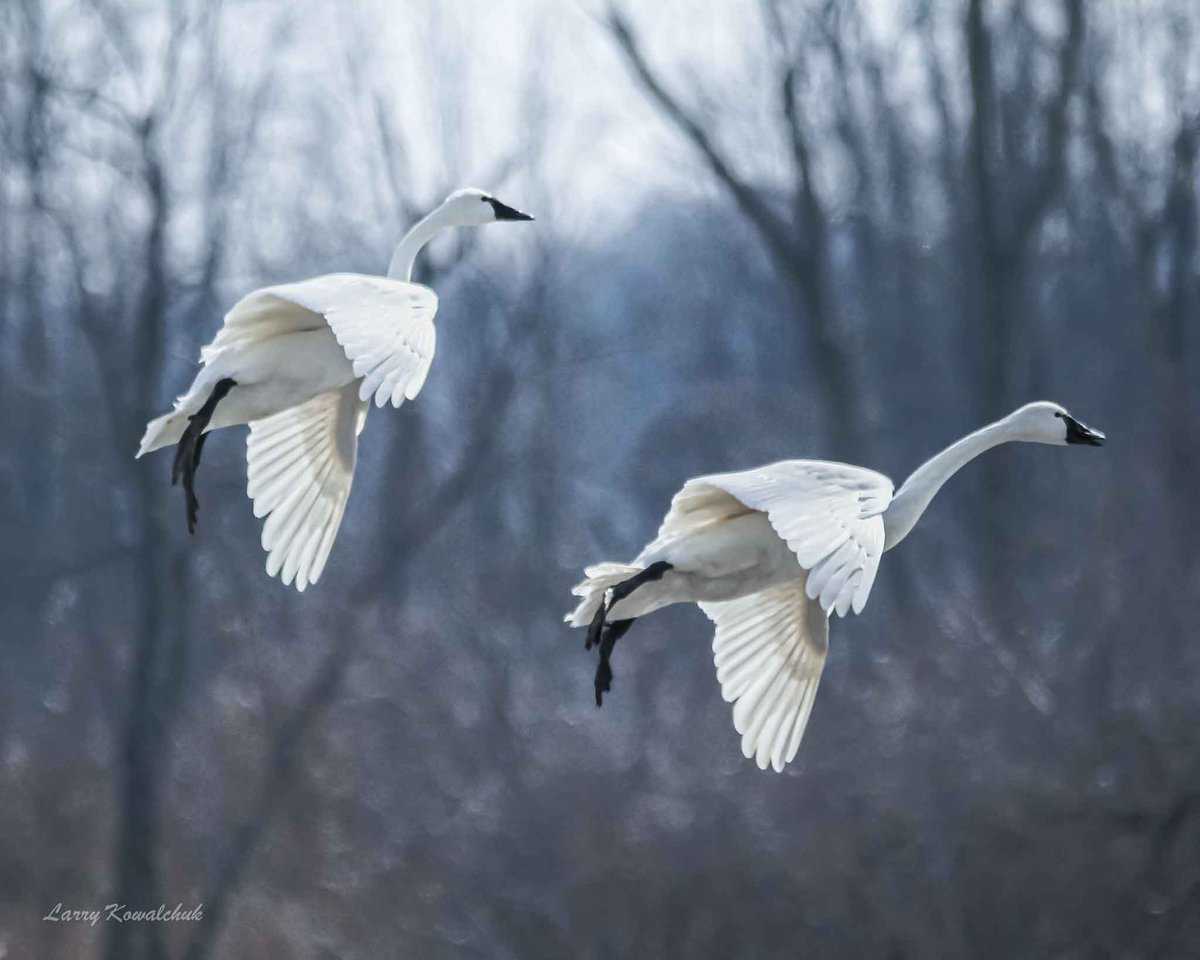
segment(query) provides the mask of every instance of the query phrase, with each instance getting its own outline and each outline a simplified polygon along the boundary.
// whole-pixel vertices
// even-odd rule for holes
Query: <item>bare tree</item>
[[[1006,89],[996,73],[994,29],[988,23],[988,4],[983,0],[969,0],[964,25],[972,107],[969,132],[968,169],[979,241],[986,342],[985,367],[991,372],[981,386],[980,415],[992,416],[1023,399],[1028,387],[1029,343],[1022,325],[1021,277],[1034,250],[1038,231],[1052,205],[1061,198],[1066,178],[1070,104],[1078,85],[1078,67],[1085,34],[1084,6],[1081,0],[1065,0],[1060,7],[1065,24],[1057,53],[1057,84],[1031,113],[1026,88]],[[1016,6],[1009,31],[1028,33],[1020,4]],[[1028,81],[1031,71],[1023,70],[1014,78],[1018,84]]]
[[[631,21],[615,7],[608,8],[606,26],[639,83],[664,116],[693,146],[711,175],[724,188],[771,255],[800,313],[795,323],[806,352],[809,369],[820,384],[830,435],[840,438],[850,453],[857,452],[867,418],[865,400],[834,292],[830,247],[833,237],[829,204],[818,186],[814,154],[799,98],[801,52],[790,48],[777,20],[772,35],[781,42],[775,51],[777,102],[775,116],[788,145],[790,176],[784,203],[777,203],[771,186],[752,184],[718,142],[712,130],[713,122],[672,90],[649,59]],[[848,123],[843,127],[858,156],[862,154]],[[779,15],[772,4],[765,5],[772,20]]]

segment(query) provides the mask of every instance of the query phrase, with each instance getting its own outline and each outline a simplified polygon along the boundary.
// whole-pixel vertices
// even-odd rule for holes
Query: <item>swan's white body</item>
[[[357,444],[372,396],[377,406],[416,398],[426,379],[435,350],[437,294],[410,279],[417,252],[437,233],[449,227],[529,218],[477,190],[460,190],[409,231],[395,251],[387,277],[342,273],[256,290],[232,307],[215,339],[201,350],[202,369],[172,412],[149,423],[137,456],[177,442],[220,381],[237,383],[217,404],[205,431],[242,424],[251,426],[247,443],[248,489],[257,517],[267,517],[261,541],[268,552],[267,571],[302,590],[321,576],[343,515],[355,468]]]
[[[1054,403],[1033,403],[959,441],[918,468],[894,496],[892,481],[875,471],[839,463],[802,460],[786,461],[743,472],[705,476],[688,481],[675,497],[654,541],[630,564],[603,563],[586,569],[587,579],[573,590],[582,600],[566,619],[574,626],[588,626],[605,603],[607,623],[630,620],[676,602],[696,602],[715,625],[714,656],[724,700],[735,703],[734,720],[746,756],[779,772],[795,756],[811,710],[826,657],[829,615],[862,612],[874,582],[882,554],[905,538],[943,483],[976,455],[1007,441],[1103,443],[1103,435],[1089,430]],[[659,579],[644,584],[611,605],[609,590],[659,561],[671,565]]]

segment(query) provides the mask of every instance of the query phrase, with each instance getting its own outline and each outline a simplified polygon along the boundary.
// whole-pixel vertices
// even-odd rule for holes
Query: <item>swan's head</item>
[[[485,191],[473,188],[465,188],[452,193],[442,205],[441,212],[448,222],[462,226],[477,226],[498,221],[530,221],[534,218],[503,203]]]
[[[1028,404],[1020,408],[1007,418],[1016,439],[1051,444],[1077,444],[1099,446],[1105,444],[1106,434],[1089,427],[1074,417],[1063,407],[1055,403],[1043,401]]]

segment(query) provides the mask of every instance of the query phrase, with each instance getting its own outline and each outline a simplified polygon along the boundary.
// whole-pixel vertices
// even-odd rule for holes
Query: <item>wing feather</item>
[[[705,512],[715,518],[743,508],[764,511],[772,526],[796,556],[800,566],[808,572],[806,593],[828,613],[862,612],[874,582],[883,548],[884,536],[882,513],[891,501],[893,487],[889,478],[868,469],[832,462],[795,460],[780,462],[749,471],[705,476],[689,481],[675,499],[658,535],[679,533],[692,518]]]
[[[328,392],[271,417],[251,422],[247,446],[248,495],[253,499],[255,516],[266,517],[261,542],[268,553],[267,572],[302,591],[320,578],[342,519],[356,463],[357,437],[365,421],[368,404],[358,396],[355,383],[338,390]]]
[[[828,642],[828,618],[821,606],[807,597],[804,577],[731,601],[699,603],[702,610],[716,625],[713,643],[714,661],[724,700],[734,703],[734,727],[742,736],[742,752],[764,770],[769,765],[779,772],[795,757],[811,710],[825,661]]]
[[[359,397],[365,401],[373,395],[377,406],[400,406],[405,399],[415,399],[426,380],[436,346],[436,329],[433,322],[439,304],[435,292],[423,285],[376,276],[341,273],[261,289],[248,294],[231,309],[215,339],[200,352],[206,364],[225,350],[287,333],[318,329],[327,323],[352,365],[355,376],[362,379]]]

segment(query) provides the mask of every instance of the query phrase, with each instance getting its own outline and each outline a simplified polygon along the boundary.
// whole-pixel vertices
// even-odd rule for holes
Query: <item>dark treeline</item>
[[[769,957],[1180,957],[1200,941],[1200,712],[1197,319],[1200,298],[1200,9],[1185,0],[1107,5],[1074,0],[765,1],[710,7],[688,42],[682,8],[528,6],[528,71],[483,94],[471,63],[488,39],[437,3],[412,14],[413,56],[431,75],[426,85],[395,86],[366,21],[318,37],[286,3],[11,0],[0,5],[0,750],[0,954],[116,960],[205,960],[210,957]],[[642,622],[617,651],[612,699],[596,712],[583,638],[560,623],[583,564],[636,554],[687,476],[794,456],[851,460],[901,477],[945,443],[1031,399],[1055,399],[1110,435],[1104,450],[1006,446],[963,471],[883,569],[865,613],[835,622],[826,674],[798,761],[779,777],[744,761],[710,661],[711,626],[696,609],[673,609]],[[132,459],[143,425],[181,389],[225,308],[253,286],[337,270],[380,271],[404,226],[464,182],[493,187],[539,215],[528,230],[487,229],[433,246],[420,269],[440,294],[438,358],[418,403],[370,414],[346,521],[321,582],[301,596],[266,577],[246,488],[241,430],[215,435],[205,450],[199,532],[189,539],[166,455]],[[600,84],[608,107],[585,118],[589,137],[647,151],[648,187],[599,190],[571,97]],[[200,923],[72,925],[41,920],[53,905],[93,908],[204,903]],[[539,79],[553,66],[581,87],[548,91]]]

